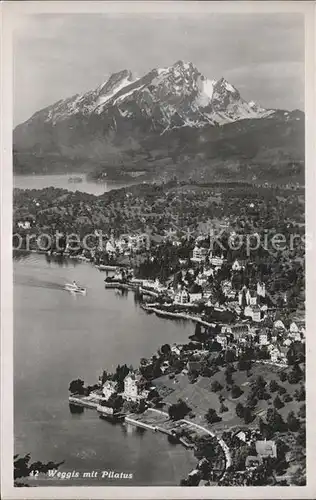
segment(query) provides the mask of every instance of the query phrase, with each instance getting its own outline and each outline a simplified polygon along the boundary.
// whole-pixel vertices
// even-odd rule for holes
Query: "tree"
[[[239,371],[246,371],[251,369],[251,364],[252,366],[251,360],[242,358],[240,358],[238,362],[237,367]]]
[[[232,365],[228,365],[225,371],[225,375],[226,383],[231,385],[233,384],[233,380],[232,375],[234,372],[235,371]]]
[[[236,470],[245,470],[245,463],[246,459],[249,454],[249,447],[246,445],[241,445],[237,450],[234,458],[235,466]]]
[[[280,409],[280,408],[284,407],[284,403],[281,400],[278,395],[277,395],[274,400],[273,402],[274,406],[276,409]]]
[[[218,391],[222,390],[223,386],[216,380],[213,382],[212,382],[211,386],[211,390],[214,392],[220,392]]]
[[[271,380],[269,384],[269,388],[270,392],[274,392],[278,391],[279,387],[279,385],[274,379],[272,380]]]
[[[225,355],[225,359],[227,363],[231,363],[235,361],[236,357],[234,350],[230,349],[227,349]]]
[[[33,474],[37,473],[42,473],[47,474],[49,470],[58,469],[64,462],[64,461],[57,463],[51,461],[46,463],[39,461],[34,462],[30,464],[31,456],[30,454],[26,454],[24,457],[20,457],[17,453],[14,457],[14,486],[19,487],[24,486],[28,486],[28,484],[24,484],[19,481],[22,478],[27,478],[32,477]]]
[[[171,353],[171,349],[169,344],[165,344],[161,346],[161,350],[160,348],[162,354],[166,356],[170,354]]]
[[[306,407],[305,403],[301,405],[299,410],[298,412],[298,416],[301,418],[305,419],[306,417]]]
[[[241,306],[242,310],[244,310],[247,304],[246,295],[246,291],[247,290],[243,289],[242,294]]]
[[[231,389],[231,394],[233,399],[235,399],[241,396],[243,393],[242,389],[238,386],[237,385],[233,385]]]
[[[179,399],[178,402],[170,406],[168,410],[169,418],[172,420],[179,420],[184,418],[191,410],[191,409],[183,400]]]
[[[69,386],[69,390],[71,394],[75,395],[75,394],[79,395],[83,395],[85,393],[84,386],[84,381],[80,379],[72,380]]]
[[[222,418],[218,416],[216,410],[212,408],[210,408],[205,415],[205,418],[209,424],[212,424],[218,422],[222,420]]]
[[[249,424],[254,418],[251,409],[248,407],[244,407],[243,417],[244,419],[245,424]]]
[[[281,432],[285,430],[286,426],[281,415],[279,414],[277,410],[273,408],[269,408],[267,411],[267,422],[272,432],[277,432],[277,431]]]
[[[200,460],[204,458],[208,459],[206,460],[211,460],[217,457],[219,452],[218,444],[217,439],[212,436],[208,435],[197,439],[196,442],[196,448],[194,453],[196,457]]]
[[[295,472],[292,477],[292,484],[299,486],[305,486],[306,484],[306,471],[303,467],[299,467]]]
[[[305,447],[306,445],[306,427],[304,423],[300,428],[298,432],[297,438],[296,439],[296,443],[298,446],[302,446]]]
[[[291,384],[297,384],[301,379],[302,381],[303,375],[302,371],[300,368],[298,364],[294,364],[291,371],[288,376],[288,382]]]
[[[243,418],[244,414],[244,406],[239,402],[236,406],[235,412],[236,410],[236,415],[241,418]]]
[[[261,434],[263,435],[266,427],[266,425],[262,418],[260,416],[258,423],[259,429]]]
[[[116,371],[113,377],[113,381],[117,381],[118,387],[118,392],[122,392],[124,389],[124,380],[130,371],[130,370],[125,363],[124,365],[120,366],[120,365],[117,366]]]
[[[252,392],[248,395],[246,402],[246,406],[250,408],[252,410],[254,410],[257,405],[258,401],[258,400],[254,395]]]
[[[202,337],[201,336],[201,325],[198,321],[195,326],[195,336],[198,338]]]
[[[297,401],[305,401],[306,394],[305,393],[305,387],[302,385],[301,384],[300,388],[295,391],[294,396]]]
[[[292,411],[290,412],[289,413],[287,419],[287,424],[288,428],[291,432],[295,432],[299,430],[300,426],[300,422],[295,416],[294,412]]]
[[[269,394],[265,389],[266,385],[266,381],[264,380],[262,376],[258,376],[256,380],[252,383],[251,388],[251,392],[254,397],[255,397],[259,400],[265,399],[269,399],[270,395]]]
[[[280,374],[280,380],[281,382],[285,382],[287,380],[287,376],[286,372],[282,371]]]
[[[219,410],[220,413],[223,413],[228,411],[228,407],[223,404],[225,403],[221,402]]]

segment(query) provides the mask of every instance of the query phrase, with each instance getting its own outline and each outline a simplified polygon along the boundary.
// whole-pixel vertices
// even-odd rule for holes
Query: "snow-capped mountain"
[[[111,76],[109,80],[94,90],[81,95],[76,95],[68,99],[60,101],[46,109],[44,115],[45,122],[51,122],[54,126],[58,122],[74,116],[82,115],[87,117],[95,114],[100,115],[113,113],[113,108],[124,118],[131,119],[138,113],[146,117],[151,117],[156,124],[167,128],[185,126],[200,127],[206,124],[224,124],[247,118],[261,118],[272,114],[274,110],[266,110],[252,102],[248,103],[240,95],[237,89],[230,84],[223,78],[217,81],[209,79],[202,75],[193,64],[179,61],[170,67],[155,69],[141,78],[134,77],[130,71],[124,70]]]
[[[295,152],[301,149],[296,139],[298,129],[301,135],[304,126],[303,113],[266,109],[254,102],[243,99],[237,89],[223,78],[216,80],[207,78],[191,63],[179,61],[169,67],[153,69],[142,77],[137,77],[127,70],[113,74],[107,81],[94,90],[62,100],[36,113],[28,120],[15,128],[13,136],[15,168],[19,170],[38,171],[62,170],[68,168],[90,170],[96,165],[125,165],[147,167],[152,160],[158,165],[156,159],[174,164],[186,157],[197,158],[202,155],[204,159],[221,156],[239,158],[255,157],[261,150],[266,157],[270,149],[276,151],[288,148]]]

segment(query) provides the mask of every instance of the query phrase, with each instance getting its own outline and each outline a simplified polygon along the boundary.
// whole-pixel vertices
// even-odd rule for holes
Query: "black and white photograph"
[[[3,307],[2,316],[12,314],[12,446],[12,483],[9,498],[30,498],[38,489],[46,499],[46,487],[100,487],[105,496],[107,487],[125,488],[127,499],[129,487],[179,487],[176,493],[208,498],[220,487],[248,487],[242,490],[220,489],[221,499],[230,490],[242,497],[250,487],[264,487],[262,499],[269,494],[299,498],[312,498],[307,477],[306,397],[306,359],[311,333],[306,324],[306,254],[313,245],[311,235],[306,229],[306,53],[306,33],[311,2],[283,2],[280,11],[270,9],[275,2],[252,2],[252,8],[238,8],[243,1],[213,9],[210,2],[130,2],[99,2],[101,11],[70,8],[57,10],[26,8],[11,16],[12,126],[9,166],[11,183],[2,186],[12,201],[9,236],[8,270],[12,269],[12,310]]]

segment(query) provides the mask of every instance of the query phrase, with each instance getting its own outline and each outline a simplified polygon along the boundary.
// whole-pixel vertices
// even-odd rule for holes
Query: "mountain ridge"
[[[30,165],[30,157],[37,163],[65,162],[82,169],[82,164],[86,164],[88,172],[94,169],[96,163],[121,169],[128,164],[128,169],[151,168],[151,159],[162,156],[167,164],[161,169],[165,172],[169,161],[172,166],[180,160],[183,149],[189,158],[203,152],[205,162],[218,153],[217,159],[221,158],[221,150],[225,150],[225,157],[249,157],[247,150],[253,150],[252,161],[258,153],[257,149],[247,144],[247,134],[253,135],[256,129],[258,137],[253,141],[265,151],[277,147],[273,135],[277,132],[277,139],[288,152],[289,160],[301,161],[303,154],[304,116],[303,112],[266,109],[253,101],[247,102],[236,88],[223,78],[212,80],[202,75],[192,63],[180,60],[170,67],[153,69],[141,77],[137,77],[128,69],[112,74],[108,80],[93,90],[61,100],[35,113],[27,120],[14,129],[13,135],[15,170],[21,173],[24,164],[26,171]],[[260,146],[260,127],[265,131],[266,138]],[[234,147],[236,140],[245,143],[242,149]],[[182,137],[186,135],[186,144],[182,145]],[[270,138],[266,132],[271,129]]]

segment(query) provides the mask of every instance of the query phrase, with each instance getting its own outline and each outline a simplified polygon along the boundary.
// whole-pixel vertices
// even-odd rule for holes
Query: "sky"
[[[112,73],[129,68],[136,76],[141,76],[153,68],[170,66],[180,59],[193,63],[203,75],[211,79],[225,78],[238,89],[244,99],[256,101],[266,108],[295,109],[304,109],[304,17],[300,14],[239,14],[208,13],[204,14],[168,14],[71,14],[40,14],[22,17],[16,25],[13,38],[14,84],[14,125],[26,120],[35,112],[61,99],[93,89],[107,80]]]

